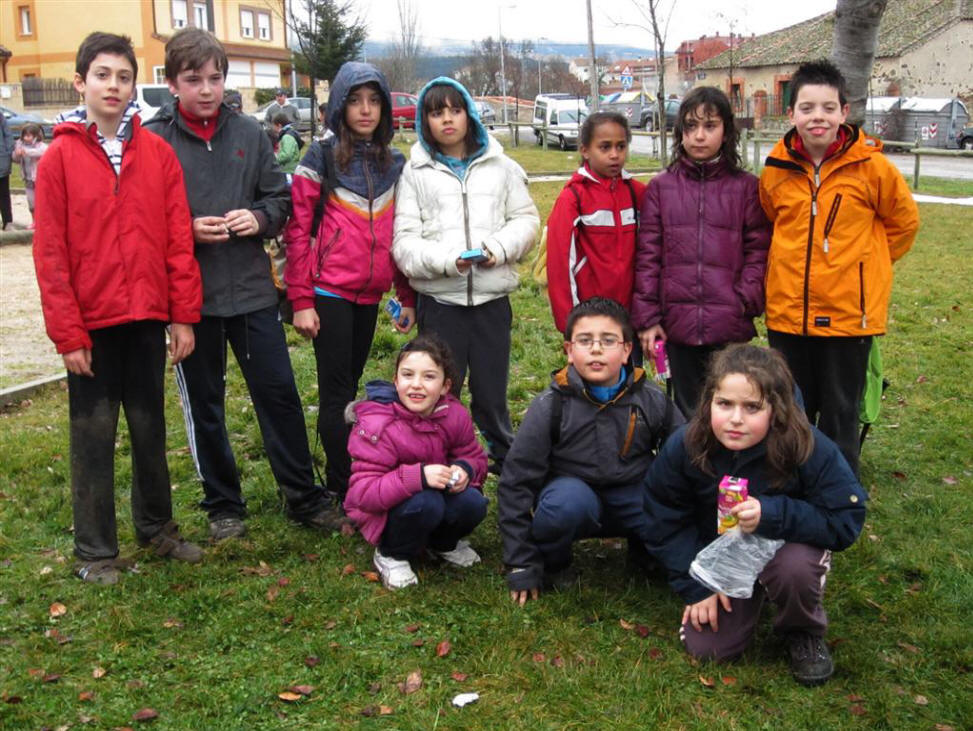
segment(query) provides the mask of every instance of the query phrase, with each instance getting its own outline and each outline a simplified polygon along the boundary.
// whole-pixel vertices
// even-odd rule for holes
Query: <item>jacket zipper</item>
[[[863,271],[864,263],[859,261],[860,298],[861,320],[861,326],[863,330],[867,327],[866,306],[866,299],[864,277],[864,273]]]
[[[368,150],[366,148],[366,154],[362,166],[367,185],[369,204],[369,232],[370,236],[368,274],[362,286],[355,294],[354,301],[357,302],[358,298],[371,282],[374,271],[374,257],[376,242],[373,209],[374,199],[373,184],[369,173],[367,155]]]
[[[466,240],[466,247],[467,251],[472,250],[472,245],[470,227],[468,201],[468,195],[466,181],[465,179],[461,181],[464,217],[464,224]],[[473,285],[474,272],[474,268],[471,263],[469,270],[467,280],[467,306],[473,306],[474,302],[473,295],[474,283]],[[470,172],[467,168],[466,174],[467,178]]]
[[[705,175],[702,166],[697,166],[700,174],[698,197],[697,224],[697,250],[696,285],[698,292],[697,296],[698,300],[702,300],[703,291],[702,282],[703,236],[703,231],[702,222],[704,210],[704,204],[703,200],[704,194]],[[702,307],[696,306],[697,322],[696,332],[697,336],[697,345],[702,345],[702,335],[703,326]]]
[[[823,246],[823,251],[826,255],[829,251],[829,241],[828,236],[834,224],[842,198],[842,194],[836,194],[825,223]]]
[[[806,249],[806,257],[804,277],[803,298],[803,335],[808,336],[809,297],[810,275],[810,270],[812,255],[814,228],[817,212],[817,197],[820,184],[820,165],[814,165],[814,181],[811,187],[811,209],[809,223],[809,228]]]

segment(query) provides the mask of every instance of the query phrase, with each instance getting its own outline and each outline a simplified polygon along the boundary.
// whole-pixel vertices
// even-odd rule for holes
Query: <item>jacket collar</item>
[[[556,390],[568,395],[582,396],[601,406],[606,406],[618,401],[631,391],[633,387],[645,379],[645,370],[639,366],[633,369],[627,369],[628,373],[624,384],[612,401],[605,403],[595,401],[588,395],[584,380],[572,365],[567,365],[553,372],[551,386]]]
[[[728,170],[728,164],[724,155],[720,154],[715,158],[706,161],[700,162],[693,160],[686,155],[681,155],[674,164],[688,173],[695,178],[707,179],[714,178],[722,174]]]
[[[866,135],[855,125],[845,124],[841,126],[846,130],[847,138],[839,151],[820,164],[820,175],[822,179],[835,170],[848,164],[860,162],[868,159],[883,148],[881,141]],[[794,152],[793,139],[797,133],[796,129],[791,129],[776,144],[764,162],[767,167],[798,172],[814,177],[814,165],[799,153]]]
[[[586,161],[575,173],[572,181],[585,182],[585,181],[602,186],[609,187],[613,181],[609,179],[604,179],[597,176],[590,168]],[[619,177],[623,180],[631,179],[632,175],[622,167]]]

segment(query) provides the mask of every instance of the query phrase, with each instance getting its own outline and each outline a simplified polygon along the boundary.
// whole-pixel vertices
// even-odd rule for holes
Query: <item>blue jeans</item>
[[[453,495],[444,491],[426,488],[407,499],[389,511],[386,525],[379,544],[379,549],[383,555],[402,560],[407,560],[420,554],[425,547],[438,551],[449,551],[455,549],[459,539],[469,535],[486,516],[488,499],[478,490],[471,487]]]
[[[595,536],[621,536],[644,545],[648,534],[648,522],[644,507],[644,493],[641,483],[595,490],[578,478],[565,476],[554,479],[541,490],[535,509],[531,531],[534,542],[543,555],[546,573],[558,572],[570,565],[572,558],[571,546],[574,541]]]

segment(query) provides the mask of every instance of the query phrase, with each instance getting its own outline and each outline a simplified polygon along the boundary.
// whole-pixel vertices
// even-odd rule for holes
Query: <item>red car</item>
[[[397,129],[401,125],[407,128],[415,128],[415,122],[417,98],[414,94],[402,92],[391,92],[393,111],[393,127]]]

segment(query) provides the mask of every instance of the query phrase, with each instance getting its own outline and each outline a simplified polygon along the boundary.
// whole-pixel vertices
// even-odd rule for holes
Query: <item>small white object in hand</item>
[[[479,694],[474,692],[469,693],[463,693],[459,694],[452,699],[452,704],[457,707],[461,708],[468,704],[475,702],[479,700]]]

